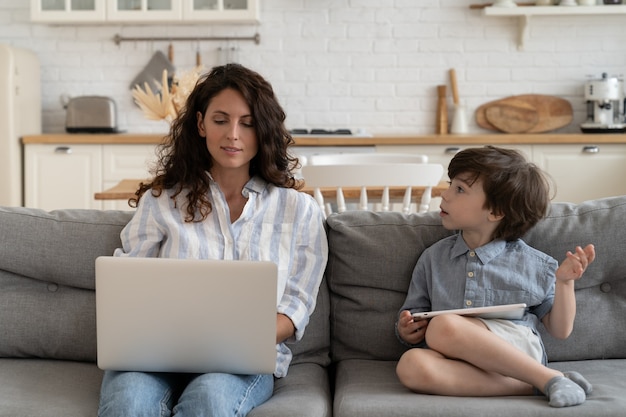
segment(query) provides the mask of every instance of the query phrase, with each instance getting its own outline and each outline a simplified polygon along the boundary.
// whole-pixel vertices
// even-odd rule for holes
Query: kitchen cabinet
[[[31,5],[30,9],[31,17],[31,21],[35,22],[64,23],[85,23],[104,22],[106,17],[106,7],[105,0],[31,0]]]
[[[553,201],[578,203],[587,200],[618,195],[626,195],[626,183],[617,179],[626,177],[626,145],[622,144],[509,144],[500,144],[499,146],[516,149],[522,152],[527,158],[545,171],[549,176],[552,183],[554,197]],[[446,169],[455,153],[465,148],[479,145],[465,144],[457,145],[420,145],[412,146],[398,145],[394,146],[380,145],[376,146],[377,152],[412,153],[421,153],[429,156],[429,162],[442,164]]]
[[[107,9],[106,20],[118,22],[150,22],[179,21],[182,17],[182,9],[181,0],[109,0],[107,3]]]
[[[148,178],[152,162],[156,160],[155,144],[25,144],[24,148],[25,168],[24,178],[25,206],[51,210],[64,208],[131,209],[126,201],[98,201],[93,198],[95,193],[114,185],[124,178]]]
[[[603,144],[601,145],[533,145],[533,159],[535,163],[549,174],[556,186],[556,196],[555,201],[565,201],[578,203],[583,201],[617,195],[626,195],[626,184],[623,180],[626,176],[626,146]]]
[[[102,183],[100,187],[96,192],[112,187],[124,179],[133,178],[141,179],[150,177],[150,171],[157,159],[155,145],[133,144],[116,145],[109,144],[101,146],[103,150],[102,159]],[[109,200],[103,202],[103,209],[110,209],[127,210],[131,209],[127,201],[121,200]]]
[[[258,22],[259,18],[259,0],[190,0],[188,1],[183,1],[183,20],[188,22],[199,21],[211,21],[220,22],[218,21],[230,22],[234,21],[241,22]]]
[[[195,22],[234,23],[256,23],[259,19],[259,0],[31,0],[31,21],[45,23],[67,23],[71,24],[88,23],[130,23],[134,24],[151,23],[170,23],[170,24]]]
[[[89,145],[38,144],[25,146],[24,153],[25,181],[24,188],[25,206],[50,210],[65,208],[101,208],[101,202],[93,200],[93,194],[102,186],[101,165],[101,147]]]

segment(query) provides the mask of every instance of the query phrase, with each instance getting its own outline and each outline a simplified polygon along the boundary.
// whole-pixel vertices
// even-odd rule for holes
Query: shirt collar
[[[258,176],[253,176],[247,183],[244,187],[243,192],[243,196],[248,197],[249,193],[252,192],[259,194],[261,194],[267,186],[269,184],[265,180]]]
[[[242,191],[242,195],[247,198],[251,192],[259,194],[263,192],[263,190],[267,187],[268,183],[262,178],[258,176],[253,176],[244,186]],[[211,174],[207,170],[207,174],[211,182],[216,184],[216,183]]]
[[[501,239],[497,239],[491,241],[484,245],[473,250],[482,264],[487,264],[505,249],[507,242]],[[451,251],[451,258],[455,258],[464,255],[470,251],[470,249],[465,242],[460,233],[459,233]]]

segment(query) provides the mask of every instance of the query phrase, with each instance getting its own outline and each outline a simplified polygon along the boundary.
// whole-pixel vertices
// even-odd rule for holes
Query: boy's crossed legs
[[[430,319],[426,333],[426,341],[430,349],[412,349],[404,353],[397,366],[397,373],[401,382],[413,391],[433,394],[459,396],[483,396],[532,395],[536,386],[548,397],[551,407],[563,407],[577,405],[584,402],[592,387],[580,374],[573,372],[565,374],[545,366],[527,354],[490,331],[481,320],[454,315],[443,315]]]

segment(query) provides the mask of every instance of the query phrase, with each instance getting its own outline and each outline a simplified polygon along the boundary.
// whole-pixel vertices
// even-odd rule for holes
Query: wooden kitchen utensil
[[[571,105],[567,100],[554,96],[534,94],[527,94],[504,98],[481,105],[476,111],[476,122],[480,127],[491,130],[498,130],[510,133],[541,133],[557,129],[568,125],[573,120],[573,110]],[[487,112],[491,107],[495,108]],[[536,111],[536,123],[534,114]]]
[[[453,117],[451,125],[450,132],[454,134],[462,134],[468,132],[467,120],[465,111],[465,107],[461,104],[458,91],[458,86],[455,69],[450,69],[449,72],[450,81],[453,99],[454,106],[454,110]]]
[[[531,113],[537,113],[534,104],[524,99],[525,96],[511,96],[503,99],[496,100],[485,104],[479,107],[476,111],[477,124],[482,127],[492,130],[499,130],[507,132],[507,126],[526,119],[526,123],[530,123]],[[524,130],[515,129],[517,131],[509,133],[519,133],[527,131],[536,125],[538,120],[536,120],[529,126]],[[501,110],[499,112],[491,111],[491,120],[487,116],[487,110],[493,107]],[[501,108],[506,105],[506,110]],[[494,125],[495,121],[498,126]]]
[[[448,134],[448,121],[447,110],[446,85],[438,85],[437,88],[438,97],[437,110],[436,133],[439,134]]]
[[[513,133],[521,133],[529,131],[537,125],[539,118],[537,111],[532,105],[524,106],[505,104],[494,105],[486,108],[485,113],[486,119],[496,128],[504,132]]]
[[[458,105],[459,104],[459,100],[458,87],[455,69],[450,69],[449,72],[450,81],[453,99],[453,104]]]

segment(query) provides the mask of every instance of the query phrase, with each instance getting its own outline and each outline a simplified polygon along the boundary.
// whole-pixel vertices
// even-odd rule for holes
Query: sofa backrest
[[[437,213],[430,213],[404,215],[398,212],[387,212],[348,211],[338,214],[333,214],[327,217],[329,246],[329,256],[326,273],[331,299],[331,356],[334,361],[346,359],[370,359],[397,360],[405,349],[398,341],[394,333],[394,325],[398,310],[404,301],[414,267],[418,258],[424,249],[451,233],[443,228]]]
[[[114,249],[121,246],[119,235],[132,213],[120,211],[66,210],[47,212],[34,208],[0,208],[0,335],[0,357],[32,357],[92,361],[96,360],[95,303],[95,258],[101,255],[112,255]]]
[[[554,204],[547,218],[530,231],[525,238],[530,245],[549,254],[560,262],[564,259],[568,250],[573,251],[576,245],[595,244],[596,260],[591,264],[582,278],[576,282],[577,314],[572,335],[566,340],[557,340],[546,334],[544,328],[540,327],[550,361],[570,360],[626,358],[626,325],[623,321],[626,317],[626,196],[584,202],[577,205],[564,203]]]
[[[37,209],[13,207],[0,207],[0,335],[0,357],[32,357],[86,361],[96,361],[95,272],[95,259],[102,255],[112,255],[115,248],[121,247],[120,232],[134,214],[128,211],[64,210],[49,212]],[[329,361],[329,300],[328,289],[324,280],[320,288],[316,308],[302,340],[290,346],[294,354],[293,363],[310,362],[327,365]]]
[[[415,263],[425,248],[451,233],[442,227],[438,213],[413,214],[358,212],[354,211],[332,215],[327,219],[330,254],[326,274],[330,292],[331,312],[331,357],[334,361],[353,359],[397,360],[406,348],[399,343],[394,333],[394,325],[398,310],[404,301]],[[597,257],[582,279],[576,282],[576,290],[578,313],[573,333],[566,341],[558,341],[544,334],[549,360],[577,360],[599,358],[626,358],[626,332],[621,322],[626,316],[626,234],[623,229],[626,218],[626,196],[622,196],[578,204],[554,203],[548,216],[532,229],[525,238],[528,243],[561,261],[567,250],[573,250],[576,245],[595,244]]]

